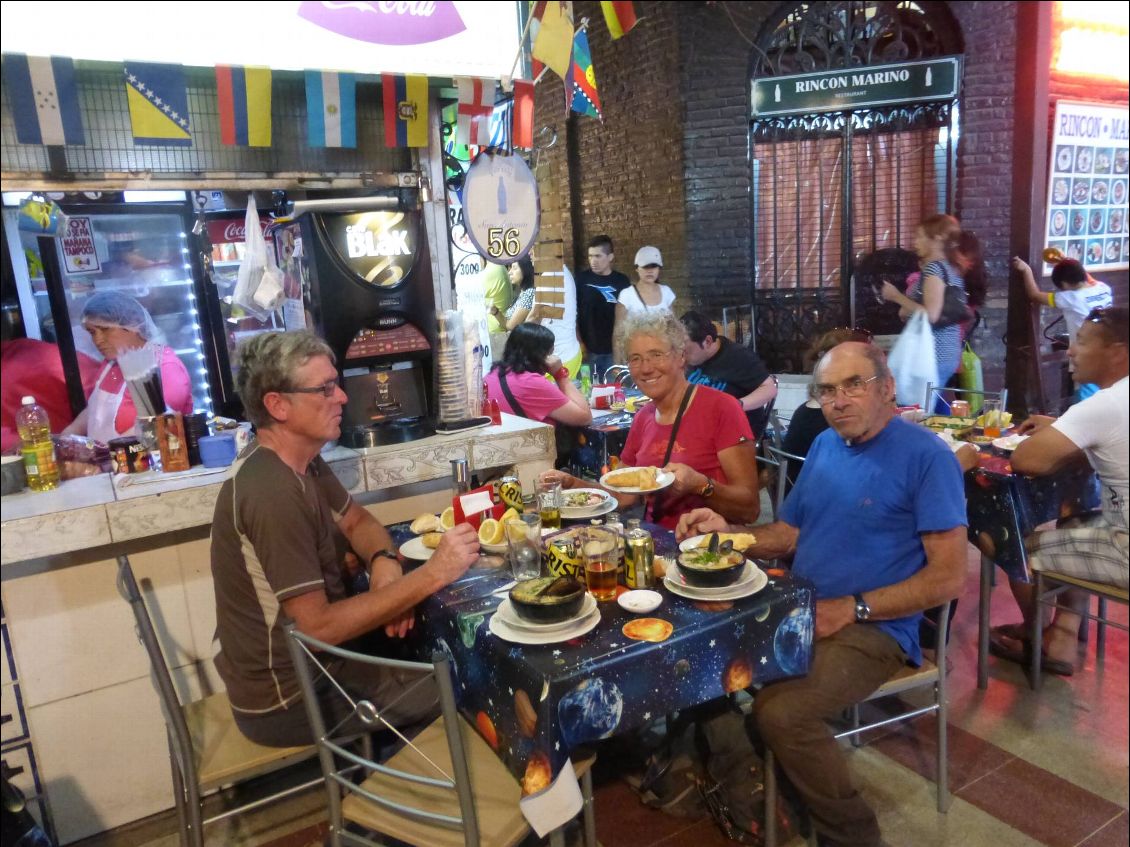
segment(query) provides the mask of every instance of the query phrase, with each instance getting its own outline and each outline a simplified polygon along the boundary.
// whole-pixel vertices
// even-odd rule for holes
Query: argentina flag
[[[313,147],[342,147],[353,148],[357,147],[355,74],[326,71],[306,71],[305,77],[308,132],[308,146]]]
[[[3,79],[8,92],[18,142],[24,144],[63,145],[83,145],[85,140],[73,60],[63,57],[40,57],[6,53],[3,57]]]

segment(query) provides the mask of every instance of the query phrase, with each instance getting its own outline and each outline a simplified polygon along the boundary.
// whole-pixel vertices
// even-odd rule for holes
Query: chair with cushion
[[[217,693],[189,702],[182,702],[176,690],[147,606],[127,557],[118,556],[118,590],[132,608],[139,641],[145,649],[151,666],[151,675],[160,699],[165,719],[181,844],[202,847],[204,826],[316,786],[322,781],[320,777],[253,801],[229,807],[219,814],[204,819],[202,804],[205,795],[225,787],[240,784],[312,757],[315,752],[314,746],[279,748],[266,747],[248,740],[236,726],[226,693]]]
[[[946,690],[946,645],[950,609],[952,600],[939,607],[936,658],[935,663],[924,658],[921,667],[904,666],[869,696],[850,709],[850,727],[835,734],[835,739],[850,738],[854,747],[860,746],[859,736],[865,732],[931,713],[936,713],[937,729],[937,747],[935,776],[938,812],[946,813],[951,801],[948,783],[947,713]],[[865,703],[893,697],[920,688],[931,689],[932,696],[930,704],[920,707],[912,707],[866,724],[860,724],[860,706]],[[772,751],[766,750],[766,810],[776,808],[777,789],[775,763]],[[766,815],[766,847],[774,847],[776,840],[776,816]]]
[[[328,798],[331,844],[377,844],[358,832],[358,828],[425,847],[505,847],[519,843],[530,831],[519,805],[522,793],[519,783],[480,735],[466,724],[456,708],[450,661],[441,653],[434,654],[431,662],[408,662],[362,654],[316,640],[290,625],[288,642],[300,680],[323,771]],[[339,682],[342,674],[361,666],[398,672],[406,691],[435,682],[442,714],[410,740],[381,713],[394,707],[396,701],[379,703],[357,698]],[[343,734],[363,727],[390,731],[405,745],[382,763],[346,750],[342,743]],[[573,765],[582,785],[585,844],[596,847],[595,824],[592,802],[591,768],[594,756]],[[551,834],[551,844],[563,844],[563,835],[559,829]],[[344,773],[355,767],[362,771],[357,780]],[[329,713],[346,716],[326,725]],[[345,699],[341,710],[330,698]]]
[[[1128,632],[1128,626],[1107,617],[1106,604],[1108,600],[1125,605],[1130,605],[1130,594],[1126,588],[1085,580],[1074,576],[1048,571],[1034,569],[1035,583],[1035,594],[1030,633],[1032,647],[1030,656],[1029,681],[1033,690],[1039,690],[1042,683],[1042,675],[1040,671],[1040,659],[1042,655],[1043,616],[1042,609],[1043,605],[1056,606],[1056,595],[1067,590],[1084,591],[1088,596],[1088,607],[1091,595],[1098,597],[1098,615],[1092,615],[1089,610],[1083,612],[1084,624],[1088,620],[1096,620],[1096,658],[1102,661],[1105,651],[1105,627],[1109,625]]]

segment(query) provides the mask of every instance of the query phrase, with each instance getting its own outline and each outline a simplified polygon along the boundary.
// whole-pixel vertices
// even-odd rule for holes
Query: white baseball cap
[[[654,265],[663,266],[661,254],[658,248],[653,246],[644,246],[639,249],[635,255],[634,264],[637,267],[644,267],[648,265]]]

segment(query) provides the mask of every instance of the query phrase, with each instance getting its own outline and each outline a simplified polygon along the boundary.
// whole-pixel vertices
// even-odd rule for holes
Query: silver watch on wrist
[[[860,592],[857,592],[853,595],[855,603],[855,621],[858,623],[866,622],[870,620],[872,612],[870,607]]]

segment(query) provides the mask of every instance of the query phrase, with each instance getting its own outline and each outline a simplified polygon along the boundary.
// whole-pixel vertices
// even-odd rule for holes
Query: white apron
[[[100,374],[88,400],[87,411],[87,436],[105,444],[120,436],[116,429],[115,420],[126,388],[124,379],[118,393],[111,393],[102,389],[102,384],[114,363],[108,361]]]

